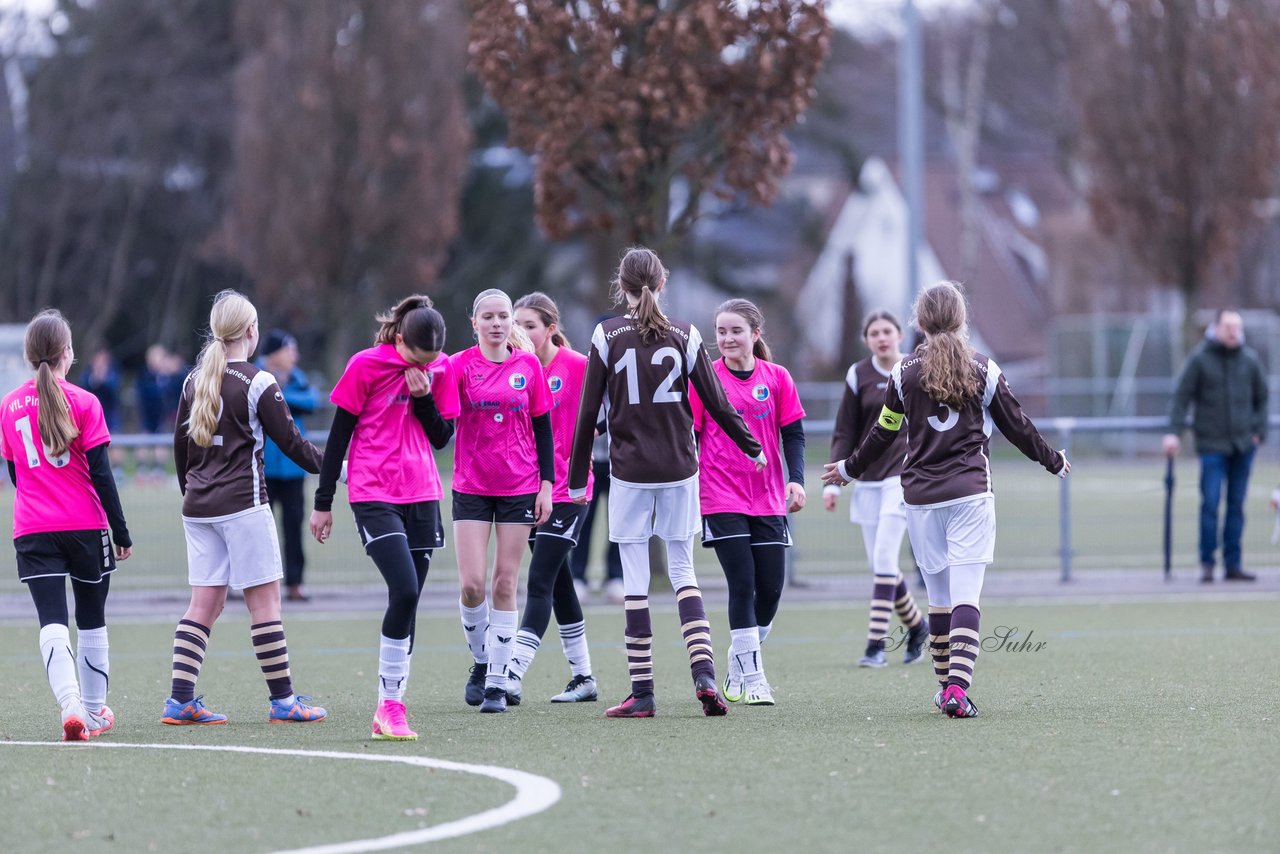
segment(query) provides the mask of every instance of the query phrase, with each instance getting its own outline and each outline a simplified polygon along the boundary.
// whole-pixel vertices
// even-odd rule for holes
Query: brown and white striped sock
[[[682,633],[687,647],[692,675],[695,680],[702,675],[706,675],[715,680],[714,657],[710,633],[710,627],[700,589],[690,586],[679,589],[676,594]]]
[[[868,651],[873,647],[883,648],[893,610],[893,598],[896,579],[891,576],[876,575],[874,579],[874,584],[870,609],[867,637]]]
[[[904,579],[899,573],[894,592],[894,608],[899,619],[906,627],[913,628],[919,624],[923,617]]]
[[[293,693],[289,659],[282,621],[269,622],[251,625],[251,637],[256,657],[266,681],[271,700],[289,698]]]
[[[625,599],[625,640],[631,684],[631,693],[640,696],[653,694],[654,688],[652,657],[652,628],[647,596],[637,596],[627,595]]]
[[[945,687],[949,678],[950,636],[952,616],[952,608],[929,606],[928,612],[929,632],[929,649],[933,662],[935,675],[941,687]]]
[[[950,655],[948,684],[957,685],[967,692],[972,684],[975,664],[980,650],[980,610],[975,606],[968,603],[954,606],[951,617],[950,638]]]
[[[195,697],[195,688],[204,660],[211,632],[210,628],[186,619],[181,619],[176,627],[173,646],[171,680],[171,697],[181,704],[189,703]]]

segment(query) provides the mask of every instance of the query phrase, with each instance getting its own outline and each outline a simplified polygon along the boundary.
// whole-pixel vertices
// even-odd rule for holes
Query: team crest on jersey
[[[563,386],[563,378],[553,375],[548,378],[548,384],[549,388],[552,393],[558,393]]]
[[[770,391],[766,385],[762,384],[758,384],[753,388],[751,393],[753,398],[757,401],[763,402],[770,397]]]
[[[523,390],[527,384],[527,378],[522,373],[513,373],[509,378],[509,384],[515,391]]]

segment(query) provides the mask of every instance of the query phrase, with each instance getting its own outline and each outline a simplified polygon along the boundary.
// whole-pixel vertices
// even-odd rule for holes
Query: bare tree
[[[1197,293],[1214,277],[1228,272],[1241,242],[1260,224],[1255,206],[1274,192],[1280,153],[1280,2],[1272,0],[1223,0],[1219,2],[1087,1],[1079,8],[1073,81],[1083,118],[1082,150],[1088,170],[1089,202],[1102,229],[1117,233],[1152,274],[1178,289],[1187,309],[1184,331],[1189,343]]]
[[[239,0],[234,31],[243,56],[236,75],[235,167],[230,218],[216,248],[240,260],[256,282],[256,292],[268,311],[292,323],[326,333],[329,352],[339,361],[368,338],[359,321],[371,322],[371,311],[403,295],[432,286],[458,227],[457,201],[465,175],[470,138],[462,87],[465,64],[465,25],[462,6],[453,0],[290,0],[273,3]]]
[[[810,0],[753,0],[749,2],[616,0],[471,0],[470,54],[474,69],[508,117],[511,142],[537,157],[535,194],[538,224],[554,239],[583,231],[612,234],[629,241],[662,246],[669,236],[684,233],[699,214],[704,194],[768,204],[775,196],[779,179],[791,167],[791,153],[783,131],[797,120],[813,96],[813,83],[828,50],[830,26],[821,4]]]

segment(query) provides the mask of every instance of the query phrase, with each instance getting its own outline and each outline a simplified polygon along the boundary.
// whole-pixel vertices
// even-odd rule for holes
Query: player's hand
[[[319,543],[324,544],[330,536],[332,528],[333,517],[331,512],[314,510],[310,517],[309,527],[313,536]]]
[[[585,505],[589,502],[585,494],[571,499],[575,505]]]
[[[1058,478],[1066,478],[1071,469],[1071,464],[1067,458],[1065,449],[1061,449],[1059,453],[1061,454],[1063,462],[1063,467],[1058,473]]]
[[[829,485],[844,486],[849,482],[841,475],[838,462],[824,464],[824,472],[822,476],[823,483]]]
[[[788,512],[796,512],[803,509],[806,503],[806,492],[803,486],[794,482],[789,482],[786,487]]]
[[[1165,434],[1162,440],[1162,452],[1168,456],[1174,456],[1179,452],[1181,443],[1178,434]]]
[[[124,561],[130,558],[133,551],[132,547],[126,547],[115,543],[114,548],[115,561],[120,562]]]
[[[411,395],[418,398],[426,396],[431,391],[431,382],[429,372],[415,367],[405,371],[404,374]]]
[[[551,492],[552,494],[552,484],[548,481],[542,481],[539,491],[535,500],[534,517],[535,521],[535,525],[540,525],[550,518],[553,506]]]

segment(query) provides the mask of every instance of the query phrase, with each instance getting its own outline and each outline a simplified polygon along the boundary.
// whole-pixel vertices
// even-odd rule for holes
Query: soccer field
[[[423,614],[407,704],[421,741],[402,744],[370,741],[378,617],[372,614],[288,616],[295,685],[330,709],[330,721],[306,726],[267,726],[265,691],[249,647],[247,621],[232,608],[216,628],[200,687],[210,707],[231,716],[227,727],[166,727],[157,721],[168,686],[172,620],[117,622],[111,626],[113,732],[91,744],[55,745],[59,717],[41,670],[34,624],[0,624],[0,767],[4,767],[3,848],[11,851],[284,850],[405,834],[500,808],[518,795],[513,785],[474,773],[370,760],[408,756],[515,769],[538,777],[521,790],[533,809],[560,795],[552,805],[527,817],[437,843],[443,851],[733,850],[756,851],[1274,851],[1277,829],[1274,769],[1280,760],[1280,728],[1276,723],[1275,598],[1081,605],[987,604],[982,634],[1016,626],[1025,651],[991,640],[979,659],[973,697],[982,712],[976,720],[949,720],[932,709],[932,670],[926,662],[877,670],[857,669],[866,616],[861,606],[784,605],[764,651],[779,705],[772,708],[732,708],[728,718],[704,719],[694,699],[675,615],[669,607],[654,613],[658,716],[651,720],[606,720],[603,707],[627,694],[619,610],[592,609],[587,626],[603,701],[568,707],[545,703],[569,676],[552,631],[526,681],[524,704],[504,715],[481,715],[461,702],[468,659],[454,615]],[[148,749],[191,745],[355,754],[342,757]],[[718,652],[728,641],[721,604],[711,609]]]

